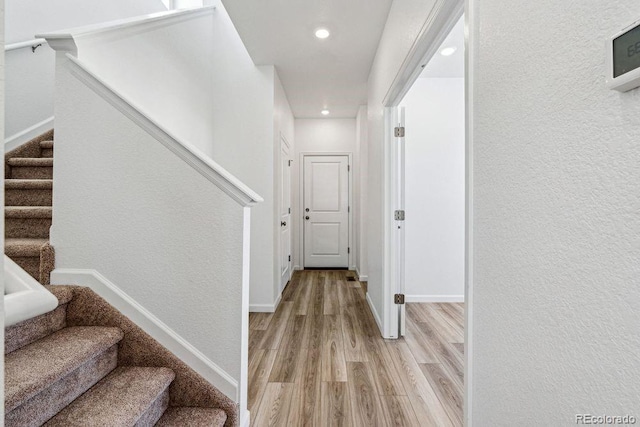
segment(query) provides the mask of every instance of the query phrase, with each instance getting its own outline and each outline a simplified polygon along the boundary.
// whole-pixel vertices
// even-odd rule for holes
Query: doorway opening
[[[423,372],[428,381],[436,376],[439,380],[430,382],[453,425],[464,425],[467,355],[465,343],[466,316],[465,297],[468,264],[467,218],[466,96],[465,38],[463,9],[460,5],[440,17],[429,35],[422,38],[422,54],[418,59],[409,57],[405,62],[404,75],[394,83],[386,100],[386,117],[388,184],[387,262],[389,266],[388,293],[398,303],[391,307],[388,327],[406,342],[416,358],[420,358],[429,368]]]

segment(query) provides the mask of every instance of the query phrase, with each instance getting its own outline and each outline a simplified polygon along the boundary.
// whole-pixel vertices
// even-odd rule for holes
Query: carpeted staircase
[[[49,230],[52,220],[53,154],[53,130],[5,154],[5,253],[37,280],[44,284],[49,284],[49,274],[53,268],[54,260],[53,250],[49,244]]]
[[[238,426],[238,406],[90,289],[76,286],[46,286],[58,299],[58,307],[53,311],[5,329],[5,426],[62,426],[67,427],[110,426]],[[51,132],[11,152],[7,159],[6,192],[6,253],[33,276],[46,284],[53,266],[53,252],[48,243],[48,230],[51,224],[51,210],[53,133]]]

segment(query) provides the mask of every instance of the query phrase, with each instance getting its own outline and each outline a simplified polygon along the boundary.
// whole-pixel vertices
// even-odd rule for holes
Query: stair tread
[[[10,257],[40,257],[40,248],[49,241],[47,238],[5,238],[5,254]]]
[[[14,167],[19,166],[42,167],[53,167],[53,158],[21,158],[16,157],[8,159],[7,164]]]
[[[223,410],[215,408],[185,407],[169,407],[155,426],[157,427],[178,427],[182,426],[201,427],[210,427],[224,426],[227,416]]]
[[[5,190],[10,189],[52,189],[53,185],[53,179],[5,179]]]
[[[53,208],[50,206],[5,206],[5,218],[52,218],[52,212]]]
[[[81,396],[74,401],[45,424],[50,427],[55,426],[75,427],[88,426],[133,426],[151,405],[166,389],[176,376],[170,368],[154,367],[119,367]]]
[[[87,327],[67,327],[5,356],[5,412],[10,411],[48,387],[58,380],[76,369],[87,361],[120,341],[123,337],[123,333],[119,328],[91,326]]]
[[[53,148],[54,142],[55,141],[50,140],[46,140],[44,141],[40,141],[39,146],[44,149],[49,149]]]

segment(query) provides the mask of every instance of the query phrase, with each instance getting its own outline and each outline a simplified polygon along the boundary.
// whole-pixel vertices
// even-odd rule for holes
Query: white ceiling
[[[442,44],[436,53],[427,64],[420,76],[424,78],[428,77],[435,78],[451,78],[455,77],[460,78],[464,78],[464,14],[456,24]],[[444,56],[439,53],[445,47],[456,47],[455,53],[450,56]]]
[[[258,65],[275,65],[296,118],[321,118],[320,111],[325,108],[330,110],[329,118],[355,118],[359,105],[366,104],[366,89],[368,76],[392,1],[385,0],[222,0],[254,62]],[[322,40],[315,38],[314,33],[318,27],[328,28],[331,33],[329,38]]]

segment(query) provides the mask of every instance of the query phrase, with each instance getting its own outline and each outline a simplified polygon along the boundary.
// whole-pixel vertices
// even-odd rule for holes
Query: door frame
[[[414,44],[402,64],[383,101],[384,109],[384,139],[383,156],[384,178],[383,219],[384,230],[383,234],[383,314],[382,325],[385,338],[397,337],[400,327],[398,306],[393,303],[393,295],[403,288],[398,284],[400,251],[394,230],[395,226],[394,213],[396,206],[398,182],[397,177],[397,160],[393,146],[395,142],[394,129],[398,120],[398,106],[422,71],[422,64],[426,64],[435,53],[457,21],[464,12],[465,18],[465,179],[465,343],[464,356],[465,360],[464,373],[464,422],[467,427],[472,426],[471,407],[472,409],[473,371],[473,202],[473,126],[474,74],[476,59],[475,54],[477,47],[476,28],[478,0],[438,0]]]
[[[289,262],[289,270],[287,283],[282,284],[282,272],[283,249],[281,235],[281,228],[277,226],[278,234],[278,291],[277,295],[281,295],[286,285],[293,275],[294,265],[293,255],[294,231],[292,217],[293,219],[293,173],[289,165],[289,197],[291,210],[289,217],[290,242],[289,243],[291,259]],[[276,190],[278,195],[275,209],[278,224],[280,221],[280,209],[284,196],[281,190],[281,184],[283,177],[281,176],[282,154],[282,142],[286,145],[289,151],[289,155],[288,160],[292,163],[294,155],[291,145],[281,131],[279,137],[278,153],[277,157],[278,161],[277,163],[278,173],[277,181],[278,181]]]
[[[299,152],[299,159],[300,163],[299,172],[299,196],[298,211],[300,218],[298,229],[298,235],[300,268],[304,270],[305,266],[304,251],[304,194],[305,185],[304,178],[304,160],[306,156],[347,156],[349,165],[348,176],[349,181],[348,186],[348,203],[349,207],[348,218],[348,246],[351,250],[348,254],[348,270],[355,270],[355,231],[353,225],[353,215],[354,211],[353,206],[353,178],[354,174],[353,165],[353,152]]]

